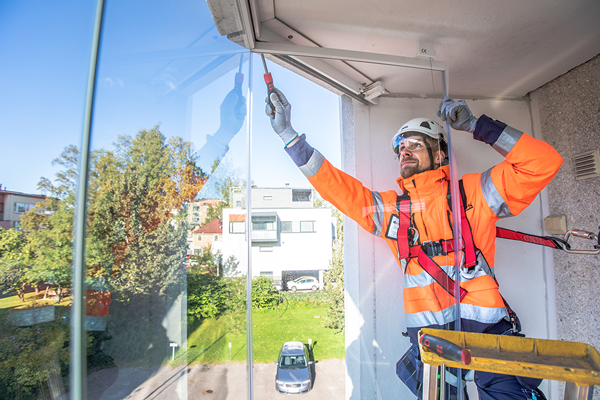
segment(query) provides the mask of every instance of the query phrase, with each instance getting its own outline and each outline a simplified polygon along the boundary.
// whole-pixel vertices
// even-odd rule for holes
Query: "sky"
[[[121,134],[133,136],[140,130],[157,126],[165,136],[179,136],[192,142],[197,150],[206,144],[207,136],[215,133],[220,124],[219,108],[227,93],[231,90],[243,56],[241,72],[244,76],[242,92],[251,106],[252,114],[233,138],[216,175],[235,174],[245,179],[247,175],[247,137],[252,136],[251,180],[259,187],[280,187],[288,183],[293,187],[310,187],[308,182],[285,153],[282,142],[272,130],[264,111],[266,89],[260,57],[235,44],[218,34],[205,2],[185,1],[174,3],[155,1],[107,2],[101,43],[92,132],[92,147],[108,149]],[[37,184],[42,176],[53,179],[60,168],[51,163],[71,143],[80,147],[95,9],[95,0],[48,2],[25,0],[17,2],[0,2],[0,115],[2,119],[0,126],[0,184],[8,190],[38,194]],[[335,165],[340,165],[339,96],[273,63],[267,62],[277,87],[285,93],[293,107],[292,124],[299,133],[306,133],[310,143],[317,148]]]

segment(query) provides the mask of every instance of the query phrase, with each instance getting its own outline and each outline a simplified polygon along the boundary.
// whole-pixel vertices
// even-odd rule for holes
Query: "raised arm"
[[[363,186],[361,182],[331,165],[323,155],[309,145],[304,134],[300,135],[294,130],[291,124],[291,105],[281,91],[275,88],[275,93],[270,94],[270,99],[276,110],[274,116],[268,104],[266,108],[266,113],[271,119],[271,124],[274,130],[284,142],[286,151],[312,185],[324,199],[328,201],[344,214],[358,223],[361,227],[377,236],[381,235],[383,224],[383,203],[379,192],[374,192]]]
[[[216,132],[212,135],[206,135],[206,142],[202,148],[198,150],[197,154],[199,157],[198,165],[204,173],[210,175],[229,150],[229,143],[242,127],[246,116],[246,99],[239,88],[234,88],[225,97],[220,106],[220,125]]]
[[[483,197],[496,218],[500,218],[517,215],[531,203],[542,189],[549,183],[559,170],[563,160],[559,153],[547,143],[534,138],[501,122],[482,115],[478,118],[474,117],[464,101],[455,101],[447,96],[441,104],[438,114],[443,121],[448,120],[454,129],[467,131],[473,134],[474,139],[487,143],[506,158],[503,162],[480,174],[470,174],[465,177],[465,188],[469,187],[474,188],[480,185]],[[471,181],[478,177],[479,185]]]

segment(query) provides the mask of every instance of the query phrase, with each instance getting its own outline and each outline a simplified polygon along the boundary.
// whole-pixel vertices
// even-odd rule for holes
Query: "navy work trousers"
[[[537,388],[542,380],[476,371],[474,377],[474,381],[477,387],[480,400],[546,400],[545,395]],[[463,330],[469,332],[478,332],[492,334],[503,334],[511,328],[509,321],[503,320],[495,324],[483,324],[473,321],[463,320]],[[415,385],[419,388],[422,378],[422,365],[417,349],[412,348],[411,361],[416,367],[412,377],[415,382],[411,385],[411,381],[402,378],[397,364],[397,374],[416,395]],[[456,387],[446,384],[447,400],[455,400],[457,393]],[[412,343],[416,345],[417,341],[417,333],[420,328],[409,328],[408,332]],[[429,328],[446,329],[453,330],[453,322],[445,327],[432,326]],[[453,368],[447,369],[451,374],[456,375],[457,370]],[[469,400],[465,389],[462,400]],[[416,396],[422,399],[422,391]],[[463,370],[463,376],[469,371]]]

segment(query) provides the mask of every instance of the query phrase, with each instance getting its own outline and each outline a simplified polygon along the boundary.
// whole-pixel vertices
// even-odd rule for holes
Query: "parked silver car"
[[[287,282],[287,288],[293,292],[300,290],[309,290],[316,291],[319,287],[319,283],[318,279],[310,276],[304,276]]]
[[[279,353],[277,365],[277,371],[275,385],[277,392],[284,394],[299,394],[308,392],[311,388],[312,375],[311,368],[314,362],[309,360],[304,344],[296,341],[284,343]]]

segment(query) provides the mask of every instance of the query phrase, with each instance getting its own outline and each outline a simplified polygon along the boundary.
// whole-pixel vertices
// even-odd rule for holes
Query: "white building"
[[[285,282],[298,276],[307,275],[318,277],[322,286],[323,281],[323,271],[329,268],[331,257],[334,232],[331,208],[314,208],[313,201],[315,193],[313,189],[295,189],[287,188],[252,188],[252,223],[251,242],[252,276],[266,276],[277,281],[281,280]],[[245,274],[248,267],[248,244],[246,240],[246,208],[223,209],[223,260],[226,261],[231,255],[239,262],[238,270]],[[234,192],[233,204],[237,204],[235,196],[246,197],[243,189]],[[245,206],[245,202],[239,202]]]

